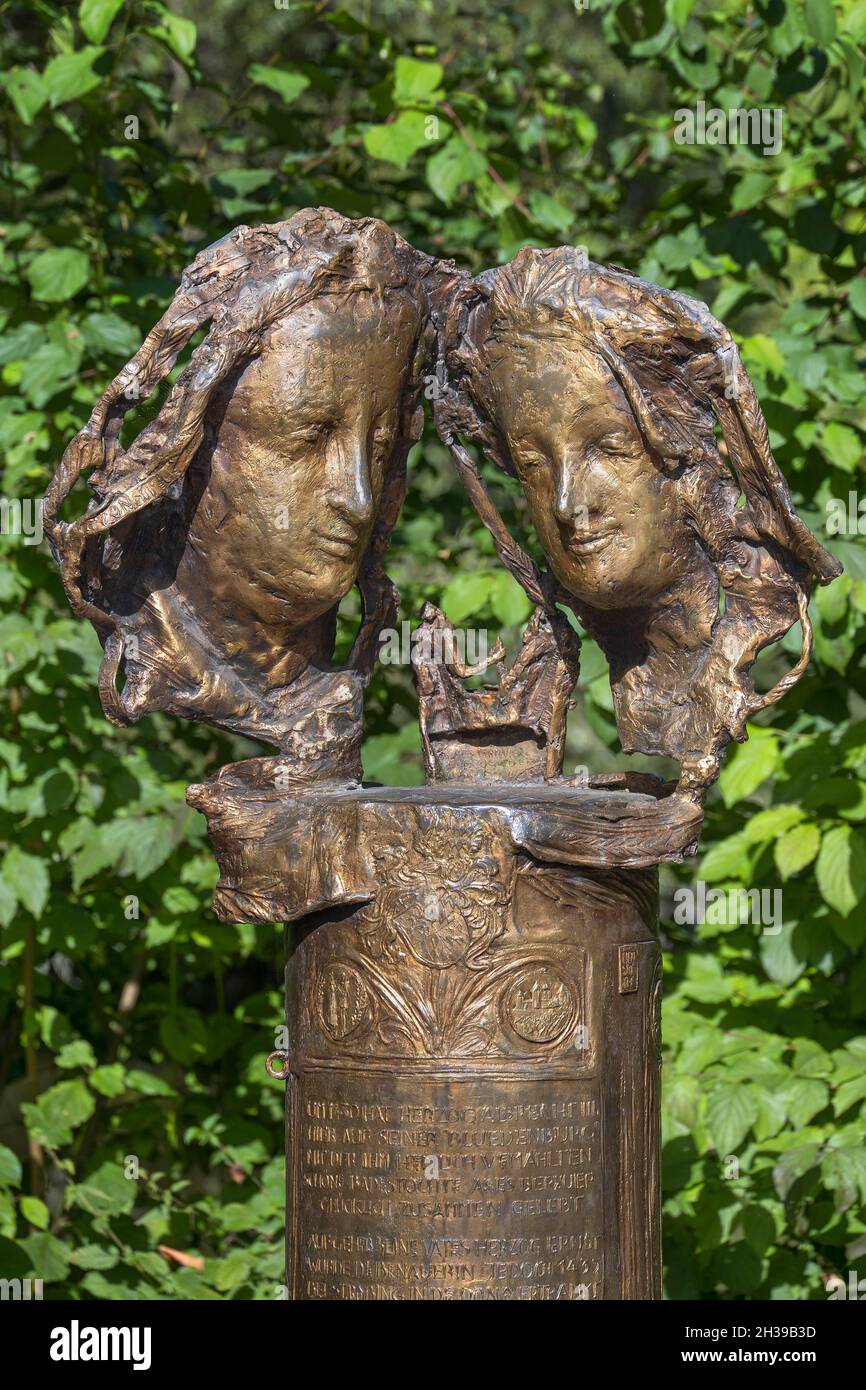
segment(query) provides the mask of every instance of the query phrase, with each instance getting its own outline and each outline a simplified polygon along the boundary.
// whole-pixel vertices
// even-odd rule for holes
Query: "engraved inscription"
[[[603,1223],[601,1106],[596,1081],[487,1080],[482,1090],[473,1080],[360,1073],[318,1068],[301,1074],[293,1149],[295,1218],[291,1262],[295,1297],[304,1300],[575,1300],[603,1298]]]
[[[639,984],[638,953],[635,947],[630,945],[620,945],[619,950],[619,992],[623,994],[637,992]]]

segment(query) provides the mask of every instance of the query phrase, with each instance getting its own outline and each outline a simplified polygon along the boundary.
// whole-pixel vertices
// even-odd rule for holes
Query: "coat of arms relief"
[[[544,1053],[573,1044],[583,1010],[575,979],[557,964],[549,945],[507,943],[516,864],[513,854],[503,854],[489,825],[482,820],[471,821],[448,807],[418,811],[411,837],[384,845],[377,853],[377,897],[352,917],[344,951],[322,964],[314,991],[316,1023],[331,1044],[361,1047],[368,1054],[439,1057]]]

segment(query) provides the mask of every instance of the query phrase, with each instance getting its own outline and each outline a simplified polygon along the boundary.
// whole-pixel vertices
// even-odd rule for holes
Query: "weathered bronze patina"
[[[268,1066],[287,1080],[287,1296],[302,1300],[546,1300],[655,1298],[660,1296],[657,866],[696,852],[704,797],[728,740],[745,738],[746,719],[787,690],[809,660],[809,588],[839,571],[793,511],[754,393],[727,332],[698,303],[589,262],[574,249],[528,252],[474,280],[415,251],[380,222],[309,209],[274,227],[240,228],[196,258],[168,311],[69,447],[47,498],[47,527],[73,608],[96,624],[105,650],[99,689],[107,716],[126,724],[157,708],[256,736],[279,752],[228,766],[187,794],[207,818],[221,873],[213,904],[222,920],[287,923],[286,1048]],[[393,624],[397,598],[380,564],[404,494],[406,452],[420,433],[425,381],[440,432],[503,561],[538,605],[510,669],[499,644],[479,667],[455,659],[446,615],[427,604],[414,660],[427,786],[408,790],[361,784],[362,701],[382,629]],[[670,754],[681,764],[678,784],[635,773],[577,780],[561,776],[567,711],[579,672],[579,640],[561,604],[567,602],[609,656],[617,719],[625,749]],[[465,442],[474,440],[521,481],[549,571],[542,571],[507,532]],[[801,620],[804,656],[770,692],[758,695],[748,674],[757,654]],[[159,385],[197,329],[210,327],[150,424],[123,450],[123,415]],[[336,605],[357,582],[364,617],[347,667],[332,667]],[[97,496],[82,517],[64,524],[58,508],[86,472]],[[479,689],[463,683],[491,665],[499,679]]]
[[[790,690],[808,663],[812,644],[807,605],[812,582],[828,583],[842,571],[793,510],[788,489],[773,457],[763,415],[730,333],[697,300],[648,284],[624,269],[596,266],[574,248],[521,251],[513,262],[463,283],[443,308],[435,415],[481,515],[497,540],[503,560],[537,603],[567,602],[608,656],[617,722],[624,751],[673,756],[681,766],[680,790],[700,796],[717,775],[726,744],[746,738],[746,721]],[[460,436],[477,440],[496,464],[519,479],[552,573],[542,576],[508,536]],[[799,618],[804,650],[796,666],[767,693],[757,693],[748,673],[761,649],[782,637]]]
[[[307,210],[279,225],[238,229],[200,254],[184,274],[173,304],[101,398],[84,429],[70,445],[46,499],[46,524],[73,608],[94,623],[105,648],[99,688],[106,716],[126,725],[157,709],[258,737],[290,754],[300,775],[359,775],[363,692],[374,666],[380,630],[396,618],[396,595],[380,564],[403,498],[407,452],[421,430],[421,375],[430,320],[428,282],[449,277],[377,220],[349,221],[327,210]],[[119,441],[125,415],[164,381],[184,347],[205,326],[208,331],[153,419],[125,450]],[[346,668],[331,668],[337,604],[357,581],[365,616]],[[66,526],[57,511],[78,477],[86,473],[96,496],[84,516]]]
[[[294,1299],[485,1300],[637,1299],[659,1297],[658,1170],[658,1012],[660,987],[656,863],[694,850],[701,812],[685,800],[617,790],[545,785],[444,783],[430,788],[278,793],[254,762],[224,769],[212,782],[190,790],[190,802],[206,812],[222,873],[214,904],[226,921],[282,918],[297,925],[287,974],[289,1290]]]

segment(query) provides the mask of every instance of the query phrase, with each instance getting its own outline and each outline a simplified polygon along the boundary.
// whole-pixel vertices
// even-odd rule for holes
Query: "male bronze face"
[[[428,312],[420,285],[424,260],[380,222],[351,223],[331,212],[313,210],[269,228],[241,228],[203,253],[186,273],[173,305],[97,406],[86,429],[72,442],[48,498],[48,528],[73,605],[98,625],[106,650],[100,687],[106,713],[123,723],[160,708],[258,736],[281,747],[294,746],[297,720],[359,721],[358,682],[369,678],[367,655],[343,679],[330,668],[337,604],[360,581],[365,628],[387,619],[393,593],[378,564],[403,495],[406,453],[419,429],[420,359]],[[117,442],[124,413],[164,378],[190,336],[205,323],[210,330],[154,419],[125,452]],[[64,527],[56,511],[77,476],[89,467],[97,500],[80,520]],[[121,690],[114,683],[120,666],[126,679]]]

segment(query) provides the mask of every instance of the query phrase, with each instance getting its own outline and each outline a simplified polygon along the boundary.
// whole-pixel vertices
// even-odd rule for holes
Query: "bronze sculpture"
[[[499,467],[521,479],[535,528],[557,584],[547,586],[547,601],[568,601],[609,659],[619,734],[625,751],[667,755],[681,763],[680,789],[700,795],[716,777],[726,743],[745,738],[746,720],[781,697],[806,668],[812,641],[806,605],[813,579],[827,584],[842,570],[798,518],[771,452],[763,415],[730,334],[697,301],[643,282],[626,270],[596,266],[572,248],[521,251],[514,261],[464,284],[449,302],[440,346],[449,388],[436,396],[436,420],[476,498],[481,480],[457,436],[476,438]],[[748,674],[760,650],[785,634],[798,617],[803,624],[803,656],[769,693],[758,696]],[[525,582],[531,563],[509,551],[503,557],[534,598],[539,584]],[[497,535],[502,529],[486,498],[482,514]],[[722,427],[726,460],[714,435],[716,420]]]
[[[655,1299],[659,1286],[657,864],[696,852],[703,796],[729,738],[743,738],[747,716],[786,690],[808,661],[807,597],[812,576],[827,583],[838,569],[795,515],[730,335],[697,303],[588,262],[573,249],[531,252],[474,280],[415,251],[381,223],[311,209],[271,228],[239,229],[197,257],[168,312],[70,446],[48,496],[47,527],[73,607],[96,623],[106,647],[100,689],[107,715],[125,723],[156,707],[257,735],[281,753],[229,765],[187,795],[206,816],[221,870],[213,907],[222,920],[287,923],[286,1047],[267,1064],[287,1085],[287,1296],[298,1299]],[[362,700],[380,629],[393,621],[397,598],[380,565],[403,495],[406,452],[421,430],[420,391],[425,378],[439,429],[504,562],[537,604],[518,657],[493,686],[465,688],[471,669],[421,643],[414,658],[427,786],[408,790],[359,783]],[[579,670],[579,638],[557,605],[566,600],[608,654],[623,745],[675,755],[682,768],[678,786],[641,774],[613,774],[579,783],[561,776],[566,714]],[[542,572],[507,532],[461,435],[520,478],[551,573]],[[124,411],[165,376],[198,326],[212,326],[153,421],[124,453],[118,441]],[[757,696],[747,674],[756,654],[800,617],[805,654],[768,695]],[[365,617],[346,670],[331,669],[335,606],[357,579]],[[92,468],[97,500],[79,521],[61,523],[58,509],[79,475]],[[421,618],[425,637],[448,635],[446,616],[428,604]],[[713,418],[720,420],[732,474],[714,441]]]
[[[158,708],[249,734],[291,753],[298,775],[324,776],[331,766],[360,773],[357,748],[363,688],[372,672],[379,628],[393,622],[396,599],[379,563],[402,501],[407,451],[420,431],[421,367],[429,317],[424,285],[432,264],[373,218],[354,224],[335,213],[308,210],[275,227],[239,228],[200,254],[185,273],[170,309],[98,403],[86,426],[69,447],[47,498],[46,524],[73,608],[96,624],[106,650],[99,688],[107,717],[125,725]],[[163,381],[193,334],[207,324],[210,329],[158,412],[125,451],[118,442],[124,415]],[[365,617],[346,671],[330,671],[337,604],[358,579]],[[77,477],[87,470],[97,498],[82,518],[64,526],[56,514]],[[115,689],[119,666],[126,676],[122,692]]]

